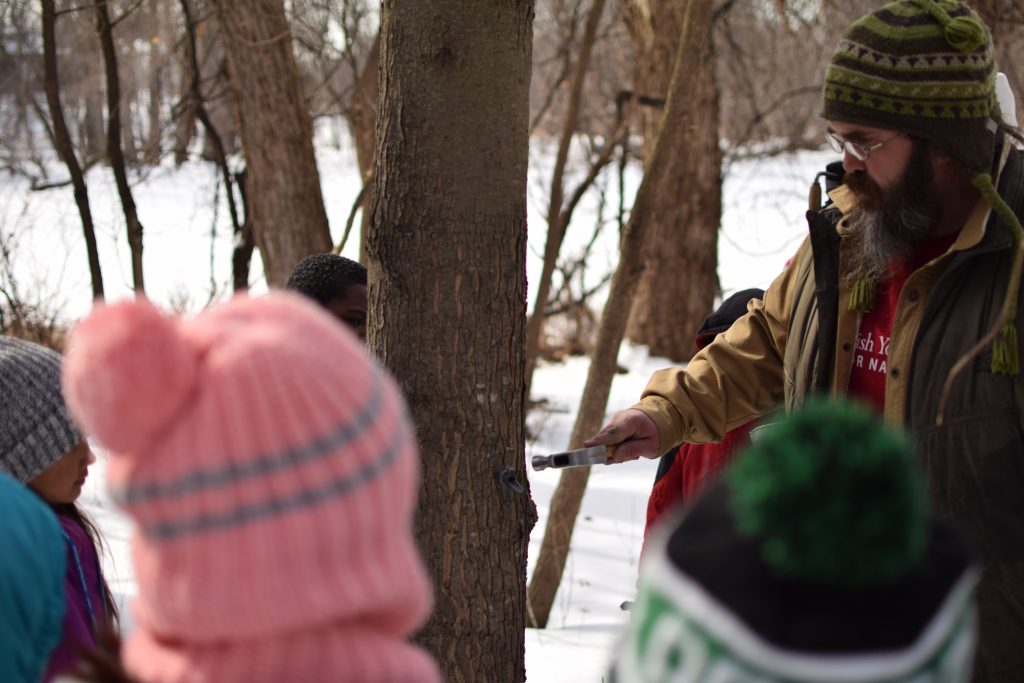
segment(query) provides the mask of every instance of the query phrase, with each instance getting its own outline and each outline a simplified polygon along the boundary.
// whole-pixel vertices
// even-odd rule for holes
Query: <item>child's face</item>
[[[88,466],[97,460],[84,440],[47,469],[28,482],[28,486],[47,502],[52,504],[73,503],[80,495],[87,476]]]
[[[359,338],[365,342],[366,334],[367,300],[367,286],[360,284],[351,284],[347,288],[343,297],[331,300],[327,306],[328,310],[356,333]]]

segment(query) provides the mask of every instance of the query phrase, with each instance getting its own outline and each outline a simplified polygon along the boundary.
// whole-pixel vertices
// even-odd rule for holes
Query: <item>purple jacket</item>
[[[69,544],[67,551],[67,568],[65,576],[66,609],[61,640],[51,656],[43,681],[47,683],[79,662],[81,649],[96,647],[95,628],[88,604],[91,608],[97,624],[102,623],[105,618],[102,583],[100,577],[97,551],[83,528],[71,518],[58,514],[58,519],[65,534],[65,541],[70,541],[77,551],[78,562]],[[83,588],[83,577],[88,595],[88,603]]]

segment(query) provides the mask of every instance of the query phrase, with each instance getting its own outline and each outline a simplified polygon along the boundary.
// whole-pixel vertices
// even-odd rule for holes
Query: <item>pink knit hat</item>
[[[123,655],[129,671],[146,682],[232,681],[432,682],[441,680],[432,658],[403,640],[428,616],[432,593],[411,532],[418,484],[418,451],[403,400],[395,384],[370,361],[358,341],[325,312],[293,294],[274,293],[259,299],[239,297],[186,323],[164,315],[144,299],[98,308],[74,330],[64,371],[65,394],[74,418],[112,453],[107,475],[112,496],[137,523],[132,551],[140,592],[133,608],[139,629],[126,641]]]

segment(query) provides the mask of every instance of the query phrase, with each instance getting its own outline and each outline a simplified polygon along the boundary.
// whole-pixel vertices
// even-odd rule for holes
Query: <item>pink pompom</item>
[[[180,334],[178,321],[164,315],[146,299],[139,299],[106,306],[99,306],[73,330],[63,372],[64,391],[70,411],[86,433],[114,452],[128,452],[140,450],[159,433],[186,403],[195,386],[198,366],[197,356]]]

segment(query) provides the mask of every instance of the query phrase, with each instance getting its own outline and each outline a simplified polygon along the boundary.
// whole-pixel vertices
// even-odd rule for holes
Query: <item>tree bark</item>
[[[44,87],[51,116],[56,150],[61,159],[68,169],[74,189],[74,194],[82,224],[92,285],[93,299],[103,300],[104,290],[93,221],[83,172],[75,153],[64,115],[60,97],[60,87],[57,61],[55,32],[56,16],[54,0],[41,0],[41,26],[43,38],[44,62]]]
[[[290,30],[284,13],[283,0],[215,0],[228,64],[229,78],[240,124],[242,143],[247,166],[246,177],[252,227],[256,244],[260,250],[268,284],[283,287],[294,265],[308,254],[330,251],[332,246],[312,141],[312,126],[302,83],[292,49]]]
[[[568,217],[563,215],[564,173],[572,140],[578,128],[581,96],[599,23],[606,0],[594,0],[588,12],[586,24],[569,87],[569,94],[554,167],[552,174],[548,213],[548,225],[542,270],[539,280],[533,311],[528,321],[526,335],[526,397],[528,400],[544,325],[545,312],[550,294],[552,279],[567,227]]]
[[[107,155],[113,171],[126,222],[127,237],[130,250],[134,290],[138,293],[144,293],[143,252],[143,227],[138,217],[137,211],[128,181],[124,156],[121,145],[121,95],[118,71],[117,55],[112,33],[113,28],[110,19],[107,0],[96,0],[94,4],[97,30],[104,61],[107,98]]]
[[[698,103],[688,99],[702,73],[693,66],[693,55],[699,55],[707,42],[712,0],[688,0],[685,4],[681,33],[664,111],[649,161],[621,240],[621,254],[601,320],[596,344],[569,446],[575,448],[600,429],[616,366],[617,356],[639,281],[650,256],[656,204],[660,195],[673,190],[673,157],[684,146],[689,133],[685,126],[689,109]],[[528,590],[528,599],[534,626],[545,628],[563,572],[575,522],[589,475],[589,467],[563,471],[551,502],[543,540]]]
[[[719,97],[711,39],[689,66],[700,73],[689,96],[694,102],[682,122],[686,132],[669,162],[666,193],[654,198],[651,214],[655,225],[652,241],[658,245],[657,258],[651,260],[642,278],[626,334],[629,339],[649,346],[650,354],[682,361],[692,356],[694,336],[711,308],[719,287],[717,273],[717,239],[721,216],[721,175],[722,155],[718,141]],[[638,52],[637,92],[658,96],[667,89],[671,75],[668,69],[677,47],[684,10],[679,3],[668,0],[654,0],[639,12],[634,1],[631,26]],[[645,152],[649,152],[662,111],[648,108],[643,110],[645,143]]]
[[[438,659],[445,679],[451,683],[524,681],[525,576],[528,538],[537,514],[525,488],[524,377],[526,176],[528,156],[528,104],[532,42],[533,0],[385,0],[382,7],[380,92],[368,257],[370,322],[368,340],[371,350],[396,375],[409,401],[421,445],[424,470],[416,532],[435,587],[435,611],[417,639]]]

